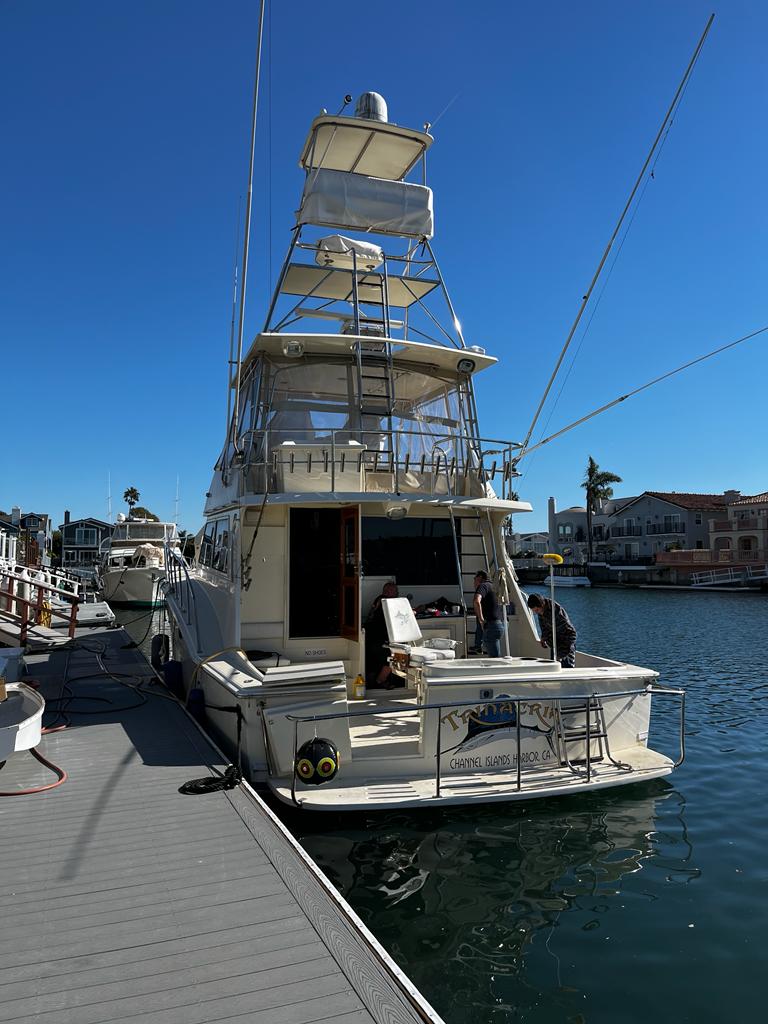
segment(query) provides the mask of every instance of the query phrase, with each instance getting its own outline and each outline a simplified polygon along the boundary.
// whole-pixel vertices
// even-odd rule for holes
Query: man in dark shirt
[[[554,613],[555,635],[557,657],[564,668],[575,668],[576,639],[577,633],[566,612],[559,603],[554,602]],[[553,650],[552,634],[553,616],[553,608],[551,600],[545,598],[539,594],[531,594],[528,599],[528,606],[534,614],[538,616],[541,633],[541,645]]]
[[[482,642],[485,653],[490,657],[501,657],[500,642],[504,632],[504,627],[499,602],[485,571],[479,571],[474,578],[475,589],[474,602],[474,609],[478,627],[482,629]]]

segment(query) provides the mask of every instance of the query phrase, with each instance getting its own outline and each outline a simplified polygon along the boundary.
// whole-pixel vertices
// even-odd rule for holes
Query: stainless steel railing
[[[461,433],[429,435],[417,430],[360,429],[307,432],[285,429],[265,428],[247,431],[240,440],[243,445],[242,470],[252,476],[254,493],[276,493],[289,488],[286,483],[295,474],[313,474],[313,490],[333,492],[344,475],[344,489],[349,489],[349,472],[359,474],[359,490],[367,492],[370,474],[390,474],[392,493],[444,494],[449,497],[467,496],[474,491],[481,496],[486,483],[495,484],[503,499],[512,499],[516,475],[514,455],[520,448],[516,442],[495,439],[477,438]],[[382,481],[378,478],[372,490],[382,492]]]
[[[180,552],[172,548],[170,544],[166,544],[165,551],[166,581],[165,580],[166,591],[170,591],[174,596],[188,626],[194,630],[195,648],[199,650],[199,635],[195,593],[188,564]]]
[[[435,750],[435,799],[440,797],[441,779],[442,727],[443,711],[452,708],[466,708],[471,705],[464,701],[409,705],[404,707],[393,707],[357,710],[314,715],[287,715],[286,718],[294,723],[293,738],[293,765],[295,766],[298,749],[298,730],[300,724],[386,715],[412,714],[416,712],[437,711],[437,724]],[[569,693],[561,698],[550,698],[555,702],[566,700],[570,702],[584,701],[587,707],[585,768],[587,780],[591,779],[592,771],[590,705],[596,701],[623,697],[646,696],[672,696],[680,698],[679,721],[679,755],[672,765],[676,768],[685,760],[685,691],[681,689],[648,686],[624,691]],[[475,709],[476,716],[502,703],[515,705],[515,789],[519,792],[522,788],[521,727],[520,719],[521,704],[529,704],[532,698],[504,696],[503,699],[485,701]],[[296,796],[296,774],[295,767],[292,776],[291,796],[295,805],[300,806]]]

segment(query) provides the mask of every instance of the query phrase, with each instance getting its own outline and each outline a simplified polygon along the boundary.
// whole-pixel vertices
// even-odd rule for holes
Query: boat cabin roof
[[[394,363],[407,363],[426,372],[432,367],[443,373],[458,373],[459,361],[471,362],[474,366],[461,372],[472,375],[498,362],[497,358],[470,348],[460,348],[396,339],[389,342]],[[304,355],[325,355],[334,356],[349,355],[357,344],[370,346],[380,340],[355,335],[278,333],[268,332],[257,335],[243,361],[243,369],[260,353],[280,357],[285,355],[284,348],[288,342],[301,342]]]
[[[434,140],[429,134],[389,123],[367,119],[323,114],[314,119],[300,157],[300,165],[307,171],[319,167],[392,180],[402,180],[431,145]]]

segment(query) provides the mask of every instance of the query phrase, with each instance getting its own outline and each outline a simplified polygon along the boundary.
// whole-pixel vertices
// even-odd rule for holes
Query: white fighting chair
[[[389,648],[392,654],[390,661],[394,670],[405,674],[409,687],[418,686],[424,665],[435,661],[456,659],[455,648],[458,642],[449,638],[436,638],[425,641],[422,634],[410,603],[407,598],[382,599],[382,606],[389,639]]]

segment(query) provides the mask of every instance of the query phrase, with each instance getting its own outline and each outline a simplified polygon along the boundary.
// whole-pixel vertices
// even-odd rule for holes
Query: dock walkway
[[[257,795],[248,787],[183,796],[178,787],[193,778],[213,776],[224,768],[220,756],[178,704],[151,680],[150,668],[122,630],[90,632],[66,650],[57,649],[28,658],[27,665],[50,704],[74,712],[70,729],[45,735],[38,750],[69,773],[66,783],[45,793],[0,797],[0,887],[3,910],[0,937],[0,1021],[28,1024],[99,1024],[140,1019],[148,1024],[311,1024],[406,1024],[441,1021]],[[15,755],[0,773],[1,791],[41,785],[54,778],[26,753]],[[61,690],[65,671],[70,689]]]

